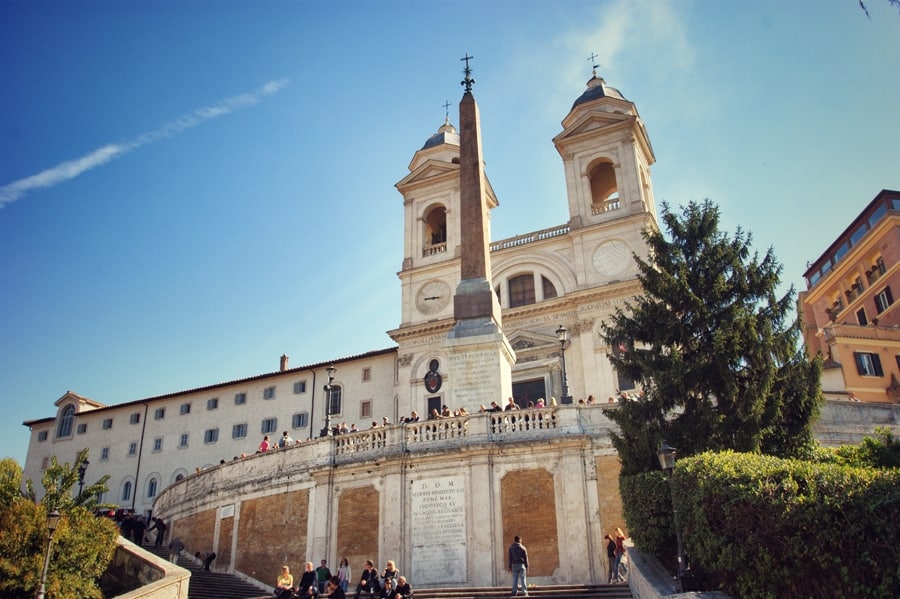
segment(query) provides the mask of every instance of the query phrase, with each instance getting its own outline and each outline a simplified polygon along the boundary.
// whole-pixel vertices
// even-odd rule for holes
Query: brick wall
[[[216,509],[209,509],[175,521],[174,531],[169,538],[179,537],[185,545],[185,552],[192,555],[198,552],[208,552],[213,550]]]
[[[380,525],[379,513],[380,501],[380,493],[372,486],[347,489],[340,494],[338,501],[337,530],[337,564],[341,557],[347,557],[352,572],[351,589],[355,589],[355,584],[363,570],[365,561],[371,559],[379,569],[378,559],[379,551],[378,533]]]
[[[598,493],[600,508],[600,522],[604,535],[613,532],[616,527],[621,527],[628,534],[622,510],[622,502],[619,490],[619,476],[621,469],[621,463],[617,455],[598,456],[595,461],[597,477]]]
[[[241,503],[238,530],[238,544],[241,548],[234,568],[258,580],[274,584],[282,565],[289,565],[296,577],[302,573],[301,564],[306,562],[307,532],[309,501],[309,491],[305,489],[248,500]]]
[[[528,551],[529,565],[528,572],[529,576],[550,576],[559,566],[559,550],[557,530],[557,520],[553,474],[544,469],[537,468],[512,472],[503,477],[501,484],[503,535],[506,543],[501,561],[505,566],[509,564],[506,549],[516,535],[520,536]]]
[[[219,541],[218,546],[214,549],[217,554],[217,558],[213,563],[213,568],[217,567],[224,569],[228,568],[232,559],[232,544],[234,521],[234,517],[225,518],[220,521]]]

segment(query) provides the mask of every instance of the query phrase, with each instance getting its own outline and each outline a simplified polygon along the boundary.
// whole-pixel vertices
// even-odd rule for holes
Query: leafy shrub
[[[859,468],[838,464],[803,462],[756,455],[728,453],[708,453],[680,460],[671,482],[683,532],[684,545],[691,559],[722,581],[723,590],[741,598],[766,597],[900,597],[900,471]]]

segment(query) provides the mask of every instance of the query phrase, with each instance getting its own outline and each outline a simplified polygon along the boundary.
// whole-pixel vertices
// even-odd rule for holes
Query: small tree
[[[762,258],[751,252],[751,237],[739,228],[732,238],[719,231],[719,209],[709,201],[689,203],[680,216],[663,203],[662,220],[670,239],[654,228],[642,234],[649,247],[649,262],[635,256],[644,293],[614,313],[611,323],[603,325],[603,338],[616,350],[610,358],[617,371],[641,383],[644,397],[606,410],[606,414],[620,426],[612,439],[622,461],[624,475],[659,469],[655,452],[663,440],[677,447],[680,455],[691,455],[707,450],[768,451],[789,457],[805,451],[813,445],[811,425],[821,398],[818,361],[809,362],[798,348],[799,321],[788,322],[794,300],[793,287],[780,298],[776,293],[782,268],[770,248]]]
[[[77,495],[73,495],[73,490],[79,483],[79,469],[88,459],[88,448],[80,451],[72,465],[67,463],[59,464],[55,455],[50,457],[50,464],[44,472],[41,480],[45,493],[41,503],[63,512],[75,506],[80,506],[91,512],[100,507],[99,498],[102,494],[108,491],[107,482],[110,477],[107,473],[96,482],[87,486]],[[37,497],[31,479],[26,482],[26,496],[33,500]]]
[[[35,503],[32,480],[26,481],[26,492],[21,491],[22,469],[13,459],[0,460],[0,597],[13,599],[33,597],[38,587],[48,540],[47,514],[56,508],[63,516],[54,535],[46,587],[48,597],[99,599],[103,596],[97,582],[111,560],[119,531],[109,519],[94,517],[92,510],[97,506],[97,496],[107,490],[105,483],[108,476],[85,488],[81,495],[73,497],[73,487],[78,481],[78,468],[87,458],[87,449],[78,454],[75,465],[59,464],[54,456],[41,479],[47,492],[41,503]]]

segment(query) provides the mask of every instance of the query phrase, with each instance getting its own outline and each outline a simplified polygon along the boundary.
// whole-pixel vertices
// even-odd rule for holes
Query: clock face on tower
[[[612,240],[602,243],[595,251],[593,257],[593,264],[598,273],[608,276],[612,276],[620,273],[625,270],[632,258],[630,249],[624,242],[617,240]]]
[[[416,294],[415,302],[417,310],[423,314],[430,315],[438,312],[448,305],[451,298],[451,290],[448,284],[439,280],[434,280],[426,283],[421,286]]]

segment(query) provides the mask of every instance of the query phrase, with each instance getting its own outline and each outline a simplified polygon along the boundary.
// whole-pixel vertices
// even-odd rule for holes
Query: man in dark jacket
[[[508,548],[508,557],[509,569],[512,574],[512,587],[511,596],[515,596],[518,594],[519,580],[521,577],[521,585],[524,595],[528,596],[526,573],[528,565],[527,551],[519,536],[515,536],[513,544]]]
[[[367,560],[355,593],[355,599],[360,599],[361,593],[365,593],[370,596],[374,592],[377,597],[380,593],[379,576],[377,571],[374,567],[374,563],[370,560]]]

